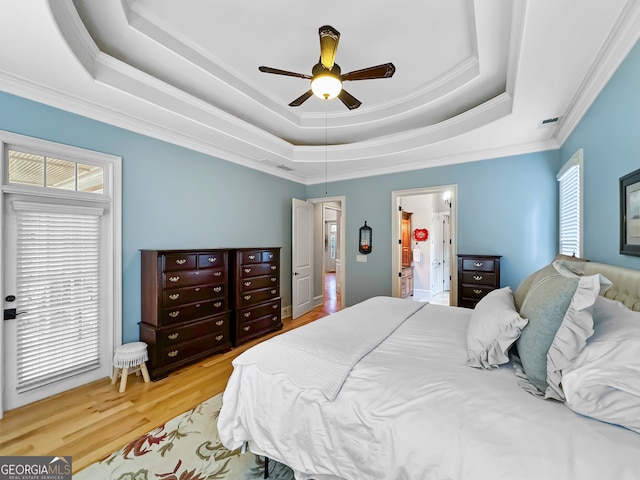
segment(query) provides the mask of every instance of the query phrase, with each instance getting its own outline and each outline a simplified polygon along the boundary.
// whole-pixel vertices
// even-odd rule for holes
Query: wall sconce
[[[363,254],[367,254],[371,253],[372,249],[372,231],[371,227],[367,226],[367,222],[365,220],[364,226],[360,227],[359,232],[359,252]]]

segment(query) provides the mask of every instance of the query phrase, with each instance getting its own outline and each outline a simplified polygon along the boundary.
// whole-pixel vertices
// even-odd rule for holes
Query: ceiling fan
[[[299,106],[313,95],[323,99],[339,98],[345,106],[351,110],[359,107],[362,103],[342,88],[342,82],[347,81],[363,80],[392,77],[395,72],[395,67],[392,63],[388,63],[342,74],[339,65],[334,62],[340,34],[335,28],[326,25],[319,28],[320,46],[320,60],[312,69],[312,75],[297,73],[264,66],[259,67],[260,72],[291,76],[311,80],[311,88],[288,105],[293,107]]]

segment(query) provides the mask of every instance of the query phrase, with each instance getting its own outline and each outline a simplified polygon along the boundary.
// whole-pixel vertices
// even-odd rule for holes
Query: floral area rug
[[[241,455],[240,450],[229,451],[220,442],[217,429],[217,421],[222,403],[222,394],[218,394],[189,411],[182,414],[127,445],[119,451],[113,453],[107,458],[80,471],[72,476],[74,480],[237,480],[262,479],[264,474],[264,459],[249,452]],[[294,476],[292,470],[277,462],[269,460],[269,480],[293,480]]]

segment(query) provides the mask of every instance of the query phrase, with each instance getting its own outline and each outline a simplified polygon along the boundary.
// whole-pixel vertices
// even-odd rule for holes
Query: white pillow
[[[527,323],[526,319],[521,318],[514,305],[513,295],[509,286],[493,291],[479,301],[472,313],[467,333],[467,346],[468,358],[467,365],[474,367],[487,369],[496,367],[509,361],[507,352],[520,335],[521,331]]]
[[[562,373],[562,383],[567,405],[577,413],[605,422],[622,426],[640,433],[640,312],[633,312],[619,302],[599,296],[593,308],[594,334],[587,342],[585,347]]]

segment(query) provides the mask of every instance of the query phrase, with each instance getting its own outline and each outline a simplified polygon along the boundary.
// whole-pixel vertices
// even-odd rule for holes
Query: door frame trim
[[[340,202],[340,211],[341,211],[339,228],[341,233],[339,243],[340,247],[341,271],[339,280],[341,284],[340,307],[341,309],[345,307],[345,303],[347,287],[346,282],[346,264],[345,253],[346,244],[345,240],[346,211],[346,195],[341,195],[339,196],[323,197],[319,198],[307,199],[310,203],[314,204],[314,206],[332,202]],[[321,232],[316,231],[315,224],[314,225],[314,240],[323,234],[322,230],[323,226],[321,224]]]
[[[5,156],[6,145],[10,145],[44,151],[51,155],[58,155],[78,161],[86,160],[101,163],[109,176],[106,195],[109,199],[110,209],[110,235],[107,241],[109,245],[105,253],[105,263],[112,267],[106,278],[105,283],[112,298],[110,302],[105,302],[108,333],[112,347],[122,344],[122,157],[56,142],[0,130],[0,200],[0,272],[3,271],[2,259],[4,252],[3,232],[5,227],[4,211],[5,193],[11,191],[15,193],[16,189],[4,184],[8,174]],[[0,368],[0,420],[5,410],[5,385],[3,368]],[[4,363],[4,326],[0,322],[0,360]],[[50,196],[43,192],[32,191],[23,193],[39,196]],[[4,294],[3,274],[0,274],[0,293]],[[52,192],[60,196],[65,197],[65,192]],[[109,353],[105,360],[110,362],[112,353]],[[0,299],[4,310],[4,297]]]
[[[450,271],[451,278],[450,291],[450,305],[454,306],[457,305],[457,268],[453,268],[457,263],[458,223],[457,201],[458,197],[458,184],[450,184],[437,186],[393,191],[391,193],[391,224],[392,292],[392,297],[400,297],[401,289],[401,280],[398,274],[401,272],[401,246],[399,243],[401,232],[401,215],[398,215],[399,202],[402,197],[433,194],[443,194],[450,191],[451,233],[451,248]]]

